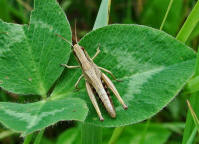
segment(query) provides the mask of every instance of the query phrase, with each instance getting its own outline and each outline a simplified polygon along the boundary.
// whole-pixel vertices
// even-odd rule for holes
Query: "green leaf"
[[[40,101],[38,102],[25,104],[21,104],[5,102],[1,102],[0,105],[0,121],[3,125],[7,127],[14,131],[21,132],[23,136],[38,130],[40,130],[61,120],[73,120],[84,121],[88,111],[87,107],[84,101],[80,99],[68,98],[68,99]]]
[[[180,91],[188,80],[193,74],[196,54],[189,48],[172,37],[165,33],[145,26],[131,25],[110,25],[91,32],[82,39],[79,44],[85,48],[91,57],[94,55],[99,44],[101,52],[95,60],[95,63],[99,66],[103,67],[112,71],[118,79],[122,79],[122,82],[114,82],[120,94],[128,106],[128,110],[125,111],[115,98],[116,97],[112,96],[117,115],[116,119],[112,119],[107,113],[100,102],[99,102],[101,110],[105,119],[104,122],[100,122],[85,89],[83,80],[80,84],[81,91],[74,92],[74,85],[80,74],[80,70],[75,70],[67,69],[55,88],[52,94],[52,98],[65,97],[78,97],[86,100],[90,109],[86,122],[101,126],[113,127],[136,123],[142,121],[151,117],[157,113],[169,103]],[[75,65],[77,61],[73,58],[71,58],[68,65]]]
[[[65,37],[69,40],[71,40],[71,32],[69,24],[64,13],[55,0],[35,0],[35,8],[32,12],[30,19],[30,25],[22,25],[12,24],[6,23],[0,20],[0,85],[1,87],[11,92],[19,94],[31,94],[46,95],[48,91],[52,86],[55,81],[60,75],[64,69],[59,65],[68,61],[70,53],[70,45],[66,43],[59,37],[55,34],[59,34]]]

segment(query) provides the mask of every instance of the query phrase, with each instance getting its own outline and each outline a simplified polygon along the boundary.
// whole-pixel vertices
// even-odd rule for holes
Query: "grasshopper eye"
[[[81,48],[84,52],[85,49],[82,47]]]

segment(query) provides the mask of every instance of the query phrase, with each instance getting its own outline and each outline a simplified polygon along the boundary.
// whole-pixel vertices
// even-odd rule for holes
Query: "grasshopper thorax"
[[[86,54],[84,54],[84,50],[79,44],[75,44],[73,47],[74,49],[73,50],[75,54],[78,58],[78,59]]]
[[[82,51],[83,51],[82,47],[78,44],[76,44],[72,47],[74,48],[74,52],[76,53],[81,50]]]
[[[75,54],[75,55],[81,64],[86,62],[84,61],[86,60],[87,62],[88,59],[85,54],[85,52],[84,48],[79,45],[80,44],[75,44],[73,47],[73,51]]]

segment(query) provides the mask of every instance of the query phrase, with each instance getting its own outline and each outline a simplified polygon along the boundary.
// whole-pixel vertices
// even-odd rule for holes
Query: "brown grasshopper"
[[[112,118],[114,118],[116,117],[116,113],[114,107],[108,94],[107,93],[106,89],[103,84],[105,84],[114,94],[118,100],[122,105],[124,109],[127,109],[128,108],[126,104],[124,102],[111,80],[102,72],[99,70],[102,70],[108,73],[116,80],[117,80],[113,74],[108,70],[104,68],[97,66],[93,61],[95,58],[100,52],[99,48],[98,48],[96,53],[91,59],[90,57],[84,48],[80,46],[77,42],[77,38],[76,40],[76,44],[74,46],[63,37],[59,35],[57,35],[63,39],[73,47],[73,51],[80,65],[78,66],[69,66],[66,64],[61,64],[64,66],[68,68],[81,68],[83,74],[81,75],[75,84],[75,87],[76,89],[80,81],[83,77],[85,78],[86,86],[87,91],[91,101],[101,121],[105,120],[104,119],[102,115],[96,100],[94,92],[95,91],[101,100],[107,111]]]

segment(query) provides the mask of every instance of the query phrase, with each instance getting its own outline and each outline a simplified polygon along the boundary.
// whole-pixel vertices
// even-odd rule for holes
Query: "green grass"
[[[199,21],[199,1],[197,1],[197,2],[193,9],[189,15],[187,19],[179,32],[176,38],[181,41],[185,43],[189,37],[191,33],[198,23]],[[196,126],[195,127],[194,122],[191,116],[190,112],[188,112],[187,117],[185,129],[183,137],[183,144],[186,144],[189,139],[190,141],[190,138]],[[195,110],[197,115],[199,114],[199,110],[198,107],[199,103],[198,92],[194,92],[194,93],[190,95],[190,102],[193,107]],[[199,68],[198,61],[199,57],[197,55],[197,62],[195,67],[196,67],[195,71],[195,75],[193,76],[198,76],[198,66]],[[192,137],[193,139],[196,137]]]

